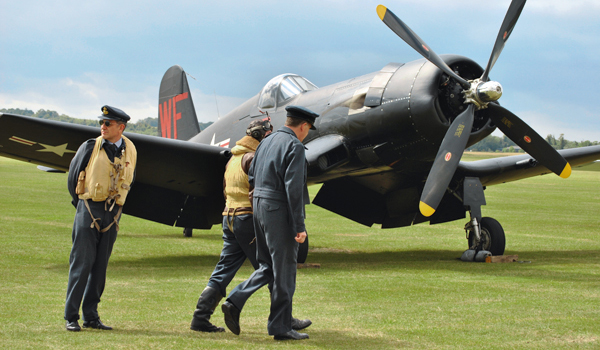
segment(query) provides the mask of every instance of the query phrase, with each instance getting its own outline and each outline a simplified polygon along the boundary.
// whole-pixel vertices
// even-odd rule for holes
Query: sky
[[[158,89],[163,75],[170,66],[178,64],[190,75],[188,80],[200,122],[214,121],[259,92],[272,77],[284,73],[299,74],[321,87],[380,70],[390,62],[408,62],[422,58],[382,23],[375,10],[380,2],[403,20],[438,54],[457,54],[469,57],[485,67],[503,19],[510,4],[510,0],[392,0],[385,2],[367,0],[229,1],[180,0],[171,2],[150,0],[138,1],[118,0],[54,1],[0,1],[0,108],[44,109],[79,118],[95,118],[104,104],[121,108],[135,120],[158,116]],[[504,91],[500,103],[525,121],[544,137],[549,134],[575,141],[600,141],[600,113],[596,105],[600,97],[593,93],[600,77],[600,0],[529,0],[490,76],[502,84]]]

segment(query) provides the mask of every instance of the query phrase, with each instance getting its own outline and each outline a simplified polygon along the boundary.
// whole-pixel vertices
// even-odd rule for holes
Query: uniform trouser
[[[81,307],[84,320],[91,321],[99,318],[97,310],[105,285],[107,267],[114,243],[117,237],[117,224],[113,225],[108,231],[101,233],[94,227],[90,228],[92,220],[83,200],[79,200],[73,225],[72,240],[73,244],[70,256],[70,266],[64,317],[67,321],[74,321],[79,319],[79,308]],[[108,226],[113,221],[118,209],[116,205],[112,212],[105,210],[105,202],[95,202],[88,200],[91,211],[95,218],[100,218],[99,224],[101,228]]]
[[[254,222],[257,246],[257,259],[260,267],[251,275],[249,279],[235,287],[229,295],[228,300],[241,310],[251,295],[266,284],[272,283],[271,296],[271,305],[268,323],[268,331],[270,335],[282,334],[292,330],[291,324],[292,314],[292,301],[295,290],[298,244],[294,238],[296,234],[290,225],[288,217],[287,203],[264,198],[254,197]]]
[[[254,240],[255,237],[252,214],[242,214],[244,215],[227,216],[223,216],[223,248],[221,252],[220,259],[215,268],[211,276],[207,285],[220,291],[222,296],[226,296],[226,289],[229,284],[246,259],[247,257],[255,269],[259,268],[256,258],[256,244]]]

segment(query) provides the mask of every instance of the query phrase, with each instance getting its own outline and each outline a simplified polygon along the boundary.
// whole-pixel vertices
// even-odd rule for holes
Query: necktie
[[[115,145],[107,142],[104,143],[104,148],[106,153],[108,157],[111,162],[114,162],[115,155],[117,151],[117,149]]]

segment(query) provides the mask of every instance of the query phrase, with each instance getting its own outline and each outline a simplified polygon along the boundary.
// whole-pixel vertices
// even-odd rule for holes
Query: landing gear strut
[[[479,178],[466,177],[463,184],[463,203],[470,214],[470,220],[465,226],[470,251],[471,250],[480,251],[484,250],[492,253],[492,255],[503,255],[505,250],[505,236],[503,228],[498,221],[492,218],[481,216],[481,206],[486,204],[482,186]]]

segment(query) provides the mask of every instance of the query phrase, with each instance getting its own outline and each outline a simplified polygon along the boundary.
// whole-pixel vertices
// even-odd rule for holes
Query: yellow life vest
[[[120,206],[124,204],[131,185],[133,181],[137,158],[137,152],[133,143],[127,137],[121,136],[125,143],[125,148],[121,157],[115,157],[113,162],[110,161],[102,145],[103,138],[100,136],[96,140],[89,162],[85,170],[84,188],[82,193],[77,192],[80,199],[90,199],[95,202],[99,202],[108,200],[109,204],[113,202]]]
[[[251,208],[252,206],[248,197],[250,187],[249,189],[248,175],[242,170],[242,159],[246,153],[254,152],[259,142],[250,136],[246,136],[236,143],[236,145],[232,150],[232,156],[226,169],[224,174],[225,180],[226,206],[227,209],[243,208]]]
[[[245,153],[232,156],[230,163],[225,172],[226,186],[225,191],[227,195],[226,204],[227,208],[231,208],[252,207],[248,197],[249,189],[248,175],[243,172],[241,164],[242,158]]]

